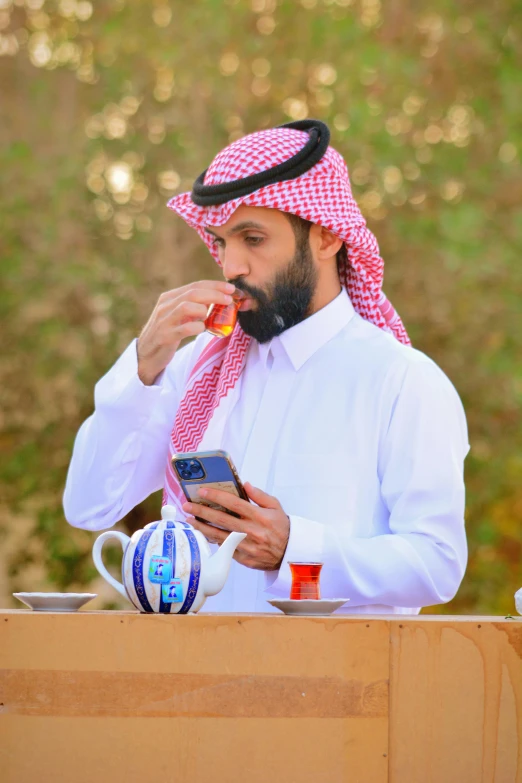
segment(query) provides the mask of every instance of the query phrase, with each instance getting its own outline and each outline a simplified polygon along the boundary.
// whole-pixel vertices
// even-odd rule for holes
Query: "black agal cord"
[[[263,187],[283,181],[297,178],[310,169],[321,159],[327,150],[330,138],[330,132],[328,127],[323,121],[308,119],[285,124],[279,127],[299,130],[308,132],[310,138],[300,151],[289,159],[269,169],[244,178],[216,185],[204,186],[204,179],[208,169],[203,172],[194,182],[191,199],[196,205],[203,207],[219,205],[240,197],[248,195]]]

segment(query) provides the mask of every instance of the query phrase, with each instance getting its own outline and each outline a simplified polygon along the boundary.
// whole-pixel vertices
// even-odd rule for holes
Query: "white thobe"
[[[290,536],[281,569],[271,572],[256,571],[234,562],[224,589],[205,603],[205,611],[273,612],[267,598],[289,596],[291,578],[288,561],[321,561],[321,597],[351,599],[339,612],[380,613],[415,613],[422,607],[451,600],[464,574],[467,556],[464,517],[463,461],[469,449],[464,411],[453,385],[431,359],[359,317],[344,289],[330,304],[264,345],[251,340],[243,372],[236,386],[217,406],[198,450],[226,449],[243,478],[277,498],[290,519]],[[84,422],[77,436],[64,495],[65,515],[72,525],[93,531],[111,527],[143,499],[163,486],[171,429],[190,369],[211,337],[205,333],[177,353],[153,386],[144,386],[138,376],[135,340],[95,387],[95,413]]]

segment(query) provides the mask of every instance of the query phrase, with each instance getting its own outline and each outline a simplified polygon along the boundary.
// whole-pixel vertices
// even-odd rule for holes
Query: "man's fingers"
[[[219,505],[237,514],[244,519],[248,519],[252,518],[253,508],[250,503],[229,492],[221,490],[206,488],[200,488],[199,494],[207,500]]]
[[[214,288],[229,293],[233,292],[235,290],[235,286],[231,283],[224,280],[203,280],[201,281],[197,281],[188,285],[187,287],[195,289],[200,288]]]
[[[218,297],[220,303],[226,303],[220,298],[226,295],[231,296],[235,289],[233,285],[223,281],[213,281],[205,280],[188,284],[162,293],[159,298],[160,303],[172,303],[181,298],[184,300],[189,299],[196,302],[207,303],[207,298],[211,298],[210,304],[219,301],[214,297]]]
[[[192,320],[197,320],[204,321],[207,315],[208,307],[203,304],[190,301],[184,301],[175,307],[170,319],[172,323],[178,324],[182,324]]]
[[[210,543],[221,544],[228,536],[230,532],[221,530],[211,525],[201,522],[194,518],[189,517],[188,520],[191,525],[197,530],[201,532]]]
[[[229,293],[233,291],[235,287],[230,283],[229,283],[224,280],[201,280],[192,282],[178,288],[164,292],[161,296],[167,296],[170,294],[179,294],[179,292],[184,292],[200,288],[212,288]]]
[[[173,300],[172,305],[177,307],[182,302],[189,302],[206,305],[207,307],[212,304],[222,304],[227,305],[232,303],[233,299],[232,295],[217,289],[194,289],[179,296]]]
[[[203,321],[195,320],[193,321],[188,321],[174,328],[176,335],[182,339],[186,337],[193,336],[197,336],[205,331],[205,327]]]
[[[225,528],[226,531],[247,532],[249,526],[247,520],[241,519],[234,517],[229,514],[202,504],[194,503],[184,503],[182,507],[184,511],[194,516],[197,516],[214,525]]]
[[[279,501],[274,497],[254,486],[249,482],[245,482],[244,487],[249,497],[259,506],[263,508],[275,509],[279,509],[280,507]]]
[[[226,540],[231,533],[227,530],[222,530],[212,525],[204,523],[193,517],[187,517],[187,521],[197,530],[203,534],[209,543],[217,544],[221,545]],[[236,548],[234,555],[237,561],[245,564],[253,562],[255,552],[255,548],[249,543],[248,538],[240,542]]]
[[[214,281],[204,280],[162,293],[149,319],[140,333],[137,346],[138,366],[138,375],[144,385],[151,385],[172,359],[182,340],[187,337],[197,335],[205,331],[204,323],[209,305],[216,304],[227,305],[233,301],[232,297],[235,287],[225,281]]]

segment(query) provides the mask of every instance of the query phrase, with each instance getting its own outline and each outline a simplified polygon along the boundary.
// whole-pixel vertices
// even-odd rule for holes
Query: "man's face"
[[[264,343],[305,319],[311,312],[310,306],[317,286],[318,273],[306,234],[296,237],[292,224],[284,214],[278,210],[241,205],[225,225],[206,229],[213,235],[225,278],[250,297],[244,301],[238,314],[238,320],[243,330],[259,342]]]

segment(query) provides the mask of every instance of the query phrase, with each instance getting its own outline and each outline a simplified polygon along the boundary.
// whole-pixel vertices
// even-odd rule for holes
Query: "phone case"
[[[195,502],[220,510],[237,517],[238,515],[219,505],[199,496],[199,488],[204,487],[215,488],[229,492],[249,502],[249,500],[230,457],[227,452],[220,450],[215,451],[175,454],[172,459],[173,466],[183,491],[188,501]],[[202,478],[188,479],[183,478],[178,467],[179,462],[189,462],[196,459],[201,465],[205,474]]]

